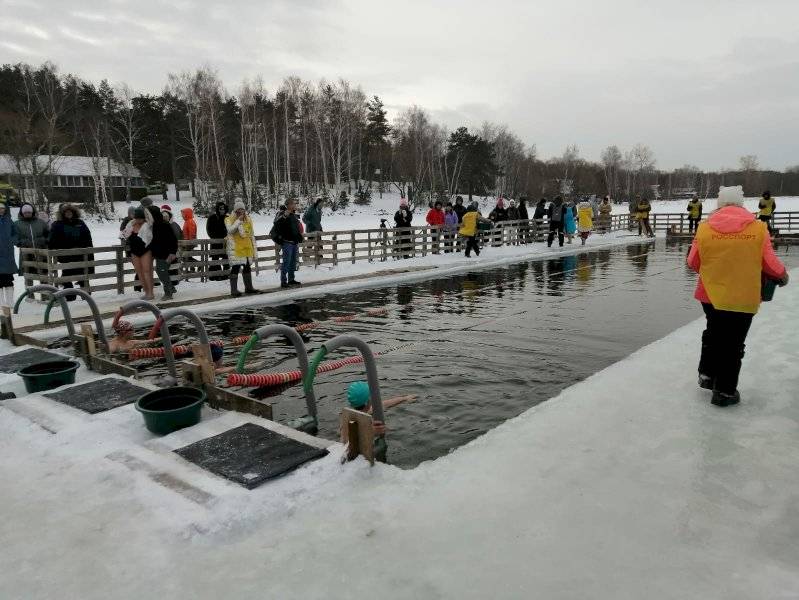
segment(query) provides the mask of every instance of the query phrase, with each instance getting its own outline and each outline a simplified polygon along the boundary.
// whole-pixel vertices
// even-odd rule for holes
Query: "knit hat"
[[[141,206],[146,208],[147,207],[152,206],[153,202],[154,201],[150,198],[145,196],[141,198],[140,202]]]
[[[171,206],[167,204],[164,204],[160,207],[162,211],[166,211],[172,213],[172,210]]]
[[[134,330],[132,325],[129,321],[125,320],[119,320],[113,327],[115,333],[120,336],[130,334],[132,334]]]
[[[246,210],[246,207],[243,201],[239,200],[234,203],[234,212],[238,210]]]
[[[498,198],[496,205],[499,208],[504,208],[504,199],[500,197],[501,198]]]
[[[348,386],[347,397],[350,406],[355,409],[361,409],[367,406],[370,398],[370,391],[368,383],[363,381],[357,381],[352,383]]]
[[[212,345],[210,346],[212,361],[217,362],[223,359],[223,350],[220,346],[216,345]]]
[[[720,186],[718,196],[717,207],[721,208],[725,206],[743,206],[744,196],[742,186]]]
[[[144,208],[138,207],[140,208],[135,208],[133,212],[133,218],[136,219],[145,219],[146,217]]]

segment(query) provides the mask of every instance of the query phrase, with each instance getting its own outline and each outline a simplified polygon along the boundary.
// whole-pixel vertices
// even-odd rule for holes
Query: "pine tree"
[[[469,134],[467,127],[460,127],[450,135],[447,153],[447,159],[450,164],[458,166],[459,176],[456,182],[457,191],[466,192],[471,202],[473,194],[485,195],[492,186],[500,171],[496,163],[494,150],[491,144],[486,140],[477,135]]]

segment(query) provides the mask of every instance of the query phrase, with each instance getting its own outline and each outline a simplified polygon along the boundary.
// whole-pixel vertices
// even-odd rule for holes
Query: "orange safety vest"
[[[762,248],[767,231],[765,222],[753,221],[743,231],[728,233],[721,233],[711,228],[705,221],[699,225],[696,236],[700,259],[700,278],[714,308],[718,310],[756,314],[761,301]]]

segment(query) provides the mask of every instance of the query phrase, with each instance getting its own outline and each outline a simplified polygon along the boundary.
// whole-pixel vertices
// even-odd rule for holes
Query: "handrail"
[[[113,325],[115,326],[121,317],[136,309],[143,308],[152,312],[157,322],[161,318],[162,314],[160,310],[156,305],[144,300],[137,299],[128,302],[119,308],[114,318]],[[162,329],[162,340],[165,350],[165,356],[169,372],[172,377],[177,379],[177,371],[175,363],[175,359],[168,327]]]
[[[237,365],[237,372],[242,373],[248,353],[256,344],[264,342],[270,337],[279,336],[285,337],[293,344],[298,360],[300,370],[305,377],[309,371],[309,364],[307,350],[301,337],[294,328],[280,324],[272,324],[260,328],[254,331],[252,335],[241,351]],[[313,389],[305,389],[306,409],[313,422],[314,430],[318,427],[317,404]]]
[[[315,365],[319,362],[319,358],[334,350],[344,347],[354,347],[360,352],[364,359],[370,395],[370,403],[373,418],[377,421],[385,422],[384,412],[375,358],[368,344],[359,338],[351,335],[341,335],[333,338],[320,347],[311,363]],[[377,459],[384,462],[386,460],[387,444],[384,436],[375,436],[375,455]],[[306,383],[306,388],[312,388],[315,374],[315,368],[308,372]]]
[[[175,318],[182,316],[190,321],[194,326],[198,337],[201,344],[205,345],[209,356],[211,353],[210,342],[204,324],[197,314],[185,308],[174,308],[163,311],[157,318],[157,322],[160,322],[160,330],[163,343],[165,348],[165,352],[173,356],[173,370],[174,368],[174,354],[172,350],[172,345],[171,338],[168,327],[169,322]],[[176,377],[175,373],[171,374]]]
[[[14,314],[18,314],[20,305],[24,298],[37,292],[41,293],[45,292],[50,294],[54,299],[60,288],[47,284],[38,284],[26,288],[20,295],[15,303],[13,310]],[[74,323],[73,323],[66,298],[59,297],[59,301],[65,318],[65,322],[70,340],[74,342],[75,332]]]
[[[107,353],[109,350],[109,344],[104,327],[100,312],[94,299],[88,293],[81,289],[68,289],[57,290],[53,295],[53,300],[57,299],[61,299],[73,294],[81,297],[89,304],[95,323],[99,337]],[[62,302],[62,309],[64,316],[66,322],[71,323],[72,321],[71,311],[67,302]],[[45,323],[48,321],[45,318]]]

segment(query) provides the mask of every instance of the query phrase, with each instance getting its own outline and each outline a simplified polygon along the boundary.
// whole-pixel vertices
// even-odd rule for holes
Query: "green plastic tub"
[[[32,393],[49,390],[64,385],[75,383],[76,372],[79,367],[79,363],[71,360],[58,360],[34,364],[20,369],[17,373],[23,380],[25,388],[28,393]]]
[[[143,395],[135,402],[135,407],[143,416],[145,425],[149,431],[158,435],[166,435],[174,431],[197,424],[201,419],[201,409],[206,397],[204,390],[190,387],[181,386],[156,390]]]

